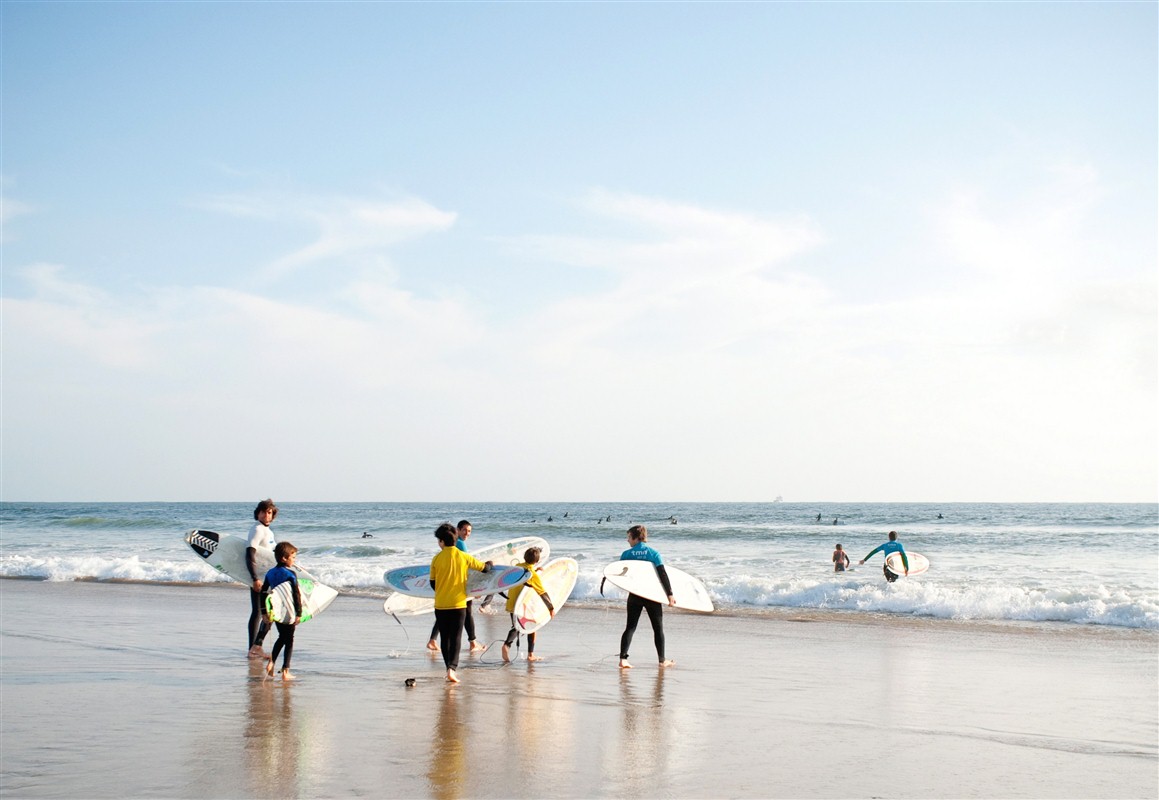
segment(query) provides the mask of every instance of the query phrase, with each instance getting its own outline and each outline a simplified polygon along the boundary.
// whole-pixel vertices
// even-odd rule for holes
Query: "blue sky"
[[[4,3],[2,13],[3,387],[2,495],[5,500],[509,500],[1154,501],[1159,498],[1157,223],[1159,27],[1156,3]]]

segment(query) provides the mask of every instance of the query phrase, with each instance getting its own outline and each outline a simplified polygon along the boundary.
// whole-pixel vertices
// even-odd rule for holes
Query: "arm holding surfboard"
[[[666,594],[669,606],[675,606],[675,599],[670,580],[665,566],[661,564],[656,567],[657,575]]]
[[[909,572],[909,562],[903,546],[897,539],[897,535],[896,531],[890,531],[888,535],[889,539],[888,541],[870,551],[865,557],[859,561],[859,565],[863,565],[870,557],[879,551],[882,551],[888,560],[889,556],[895,553],[899,554],[901,558],[904,574],[908,576]],[[887,581],[892,582],[896,579],[897,575],[892,572],[887,564],[884,570]]]

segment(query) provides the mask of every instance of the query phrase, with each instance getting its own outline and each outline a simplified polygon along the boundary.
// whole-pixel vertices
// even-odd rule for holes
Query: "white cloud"
[[[267,280],[281,279],[299,269],[365,254],[380,253],[401,242],[449,229],[458,217],[455,213],[441,210],[422,200],[406,198],[391,202],[344,197],[328,197],[237,195],[223,195],[203,201],[203,207],[237,217],[308,225],[314,229],[314,240],[307,245],[277,258],[262,267],[259,273]]]
[[[517,317],[498,318],[465,286],[444,286],[436,297],[405,288],[393,270],[340,270],[325,297],[296,298],[217,287],[154,287],[134,295],[113,295],[69,279],[59,266],[39,265],[21,273],[33,297],[4,301],[8,406],[32,415],[49,384],[12,387],[12,381],[58,369],[84,368],[86,398],[105,391],[133,415],[141,445],[222,461],[237,484],[258,468],[272,471],[266,480],[318,497],[397,498],[446,498],[757,499],[767,496],[862,499],[1136,499],[1155,472],[1154,458],[1130,439],[1155,435],[1155,286],[1146,275],[1133,283],[1092,279],[1075,240],[1086,231],[1071,194],[1052,192],[1002,213],[978,193],[972,203],[942,205],[945,240],[966,269],[950,288],[860,303],[801,270],[794,259],[809,252],[813,263],[826,256],[821,225],[807,218],[768,219],[636,196],[594,192],[579,205],[619,231],[618,236],[528,237],[503,240],[512,254],[602,271],[609,280]],[[304,204],[236,206],[321,231],[314,244],[280,261],[306,267],[327,258],[384,260],[403,238],[445,231],[455,218],[424,203],[378,204],[339,199],[311,215]],[[276,430],[277,464],[246,462],[248,430]],[[55,435],[101,441],[101,422],[86,420]]]

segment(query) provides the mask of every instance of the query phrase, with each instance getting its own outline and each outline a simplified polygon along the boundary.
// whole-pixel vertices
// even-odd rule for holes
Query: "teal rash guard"
[[[872,550],[865,557],[862,561],[867,561],[871,556],[880,551],[887,557],[896,552],[901,554],[904,567],[908,572],[908,558],[900,541],[887,541],[887,542]]]

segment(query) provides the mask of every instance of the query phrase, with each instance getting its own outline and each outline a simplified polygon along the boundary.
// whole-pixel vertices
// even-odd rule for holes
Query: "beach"
[[[424,649],[431,616],[404,617],[401,624],[382,612],[381,599],[346,595],[297,631],[293,684],[265,678],[259,664],[243,657],[248,599],[239,587],[13,580],[0,580],[2,696],[0,770],[4,797],[189,797],[592,798],[1155,797],[1159,792],[1157,737],[1159,698],[1159,639],[1154,631],[1100,627],[987,624],[789,609],[757,615],[666,613],[669,669],[658,668],[646,618],[632,643],[632,670],[619,670],[615,659],[624,614],[620,603],[569,605],[539,634],[537,663],[502,664],[497,648],[509,625],[506,614],[477,615],[480,640],[494,645],[482,656],[463,655],[460,686],[446,685],[441,659]]]

